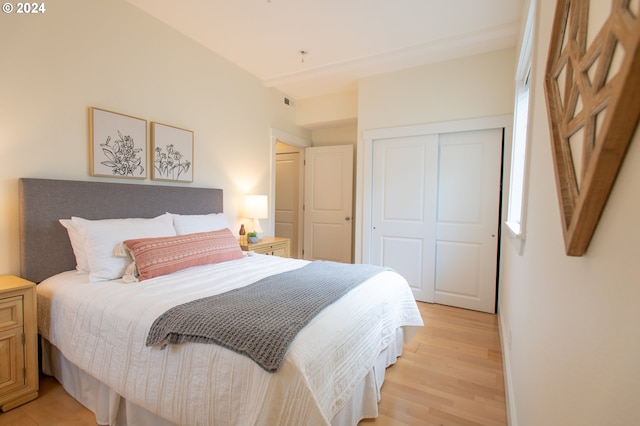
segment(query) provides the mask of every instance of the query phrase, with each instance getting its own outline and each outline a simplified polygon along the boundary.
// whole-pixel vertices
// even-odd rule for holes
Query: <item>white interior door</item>
[[[327,260],[348,263],[352,263],[352,235],[353,149],[351,145],[339,146],[315,147],[305,149],[305,186],[304,219],[304,258],[311,260]]]
[[[302,154],[298,148],[293,147],[289,147],[283,144],[277,144],[276,163],[276,182],[275,205],[275,236],[279,237],[290,238],[290,248],[292,257],[297,258],[301,258],[301,225],[302,221],[301,214],[302,210],[301,181],[301,158]]]
[[[411,285],[416,299],[489,312],[494,312],[497,268],[497,254],[502,136],[502,129],[483,130],[401,137],[376,140],[373,145],[371,233],[371,262],[397,269]]]
[[[408,282],[417,300],[434,302],[434,276],[431,266],[435,261],[435,234],[436,206],[434,202],[437,194],[438,139],[437,135],[424,135],[380,140],[375,142],[373,160],[372,222],[371,255],[372,263],[392,268],[400,273]]]

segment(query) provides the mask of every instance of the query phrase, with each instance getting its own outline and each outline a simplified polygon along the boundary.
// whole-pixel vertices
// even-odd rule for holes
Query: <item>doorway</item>
[[[311,260],[329,260],[348,263],[353,262],[353,146],[334,145],[330,146],[313,147],[298,138],[275,130],[272,136],[273,151],[272,186],[271,197],[275,200],[273,204],[272,224],[275,236],[291,239],[291,256]]]
[[[303,231],[303,198],[302,194],[304,174],[303,170],[304,160],[304,150],[300,148],[277,141],[276,146],[276,155],[275,182],[276,186],[275,197],[275,237],[290,238],[290,249],[291,257],[302,258]]]

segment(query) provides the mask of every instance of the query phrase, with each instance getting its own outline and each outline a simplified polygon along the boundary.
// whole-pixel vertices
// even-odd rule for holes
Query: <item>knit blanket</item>
[[[268,372],[276,372],[284,361],[288,348],[300,330],[325,308],[367,279],[389,268],[371,265],[315,261],[300,268],[264,278],[250,285],[221,294],[196,300],[171,308],[154,321],[147,337],[146,346],[177,344],[187,342],[214,343],[249,357]]]

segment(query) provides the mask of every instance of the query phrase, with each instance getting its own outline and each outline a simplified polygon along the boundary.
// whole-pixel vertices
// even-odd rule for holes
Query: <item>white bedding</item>
[[[70,271],[52,277],[37,285],[39,332],[60,351],[65,358],[131,402],[175,424],[258,425],[327,425],[350,399],[355,389],[370,372],[379,353],[394,341],[397,328],[404,327],[405,342],[409,340],[422,321],[411,292],[405,280],[397,274],[388,271],[371,278],[319,314],[295,339],[281,369],[277,373],[269,374],[248,358],[216,345],[188,343],[163,349],[145,347],[146,335],[153,321],[165,311],[175,305],[249,284],[265,276],[301,267],[306,261],[253,254],[233,261],[193,268],[134,284],[125,284],[120,280],[89,283],[88,275]]]

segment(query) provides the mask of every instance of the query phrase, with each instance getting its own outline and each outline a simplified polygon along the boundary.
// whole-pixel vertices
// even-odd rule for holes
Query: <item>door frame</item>
[[[364,130],[362,148],[357,152],[358,164],[357,170],[361,170],[356,178],[363,184],[356,186],[356,209],[355,214],[356,224],[354,244],[355,248],[355,263],[371,263],[371,248],[372,240],[371,236],[372,218],[371,214],[372,204],[373,178],[373,148],[375,140],[416,136],[430,134],[437,134],[499,128],[505,128],[505,151],[510,149],[512,142],[511,138],[513,123],[513,115],[502,115],[473,119],[461,120],[369,130]],[[504,193],[508,194],[508,188],[503,188]],[[508,204],[503,199],[503,208]],[[511,158],[505,155],[504,158]],[[507,163],[502,166],[507,167]],[[503,181],[503,186],[507,183]]]
[[[300,175],[301,182],[300,191],[299,204],[302,204],[304,197],[304,149],[312,145],[311,141],[304,138],[293,135],[278,129],[270,128],[270,158],[271,156],[270,169],[269,198],[271,201],[269,204],[269,216],[268,221],[269,227],[275,235],[275,205],[276,183],[276,143],[279,141],[288,145],[294,146],[301,149],[301,163],[302,171]],[[298,247],[302,247],[304,239],[304,221],[303,214],[300,215],[298,235],[299,235]]]

